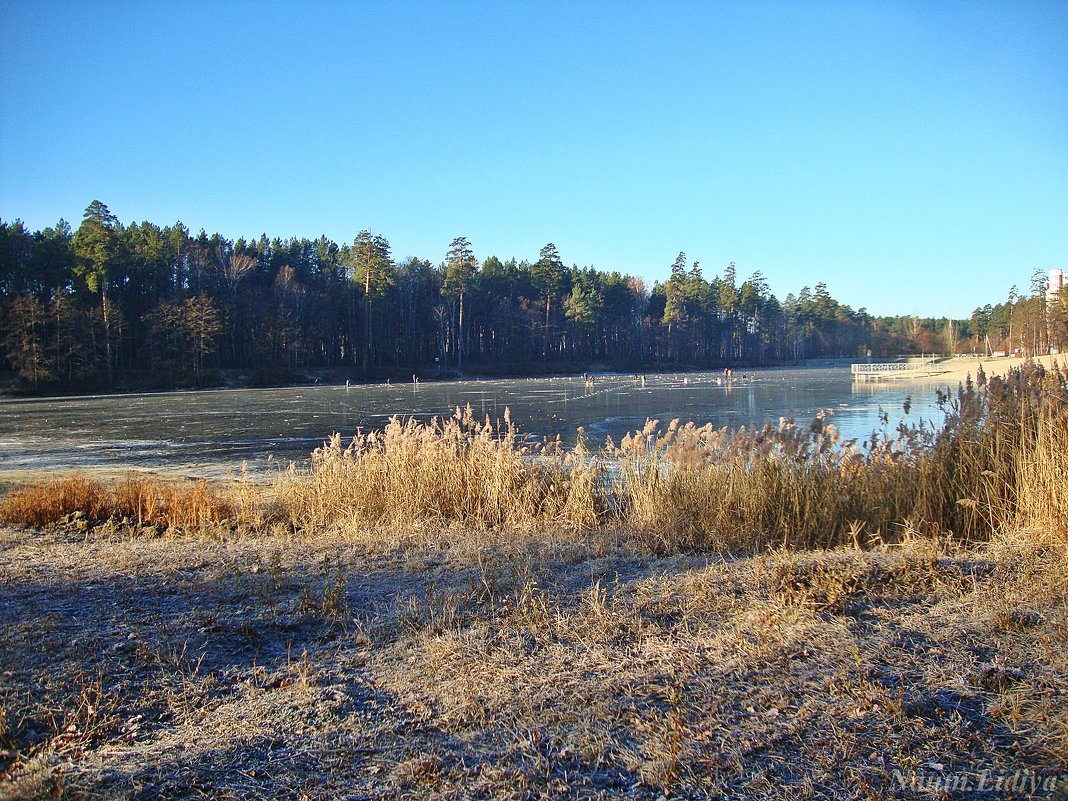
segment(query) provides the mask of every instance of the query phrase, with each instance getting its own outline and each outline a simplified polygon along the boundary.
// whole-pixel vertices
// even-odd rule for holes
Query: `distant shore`
[[[305,371],[287,381],[263,383],[251,380],[241,371],[233,370],[221,371],[218,381],[201,387],[161,387],[135,380],[116,388],[70,388],[66,391],[32,393],[19,386],[12,375],[0,376],[0,398],[25,399],[45,399],[55,397],[102,397],[112,395],[137,395],[154,393],[214,391],[240,389],[274,389],[345,385],[349,381],[355,386],[388,383],[406,384],[416,374],[421,382],[438,382],[563,377],[578,377],[587,372],[594,375],[616,374],[720,373],[723,367],[710,367],[650,365],[632,370],[613,370],[596,364],[585,371],[574,365],[555,365],[558,369],[544,372],[517,370],[508,371],[476,369],[467,373],[451,370],[397,370],[376,377],[357,376],[350,370],[336,368]],[[921,376],[896,375],[887,381],[962,382],[970,375],[974,379],[980,363],[988,376],[1001,375],[1033,359],[1001,357],[970,357],[950,358],[936,365],[938,373]],[[761,365],[738,365],[733,368],[736,373],[769,370],[809,369],[815,367],[848,367],[855,359],[848,357],[833,357],[825,359],[812,359],[797,363]],[[1068,354],[1033,358],[1048,368],[1054,363],[1068,366]]]

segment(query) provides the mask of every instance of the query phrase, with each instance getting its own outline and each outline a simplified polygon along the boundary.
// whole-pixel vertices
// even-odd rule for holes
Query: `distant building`
[[[1060,292],[1068,281],[1068,276],[1061,269],[1049,269],[1049,279],[1047,285],[1046,298],[1049,305],[1057,302]]]

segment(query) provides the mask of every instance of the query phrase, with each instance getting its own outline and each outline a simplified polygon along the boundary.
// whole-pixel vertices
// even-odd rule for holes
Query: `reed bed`
[[[413,530],[513,533],[523,529],[562,534],[609,530],[623,533],[644,549],[658,553],[697,551],[753,553],[767,550],[873,546],[900,540],[905,531],[970,543],[986,541],[999,532],[1038,528],[1060,543],[1068,541],[1068,497],[1062,482],[1068,471],[1068,374],[1056,365],[1048,370],[1036,363],[978,385],[968,381],[954,394],[940,398],[947,415],[941,430],[888,423],[864,441],[844,441],[825,413],[803,426],[792,420],[734,431],[673,421],[664,428],[655,419],[621,440],[590,451],[580,434],[576,447],[564,448],[559,440],[525,442],[507,413],[502,424],[476,419],[469,408],[430,422],[394,417],[382,431],[359,432],[346,445],[338,434],[314,452],[308,470],[291,469],[268,491],[226,489],[206,483],[165,483],[132,475],[112,488],[79,476],[13,491],[0,504],[0,521],[38,526],[59,522],[76,511],[93,520],[121,519],[138,525],[202,530],[231,521],[252,530],[283,522],[289,531],[339,531],[357,536]]]
[[[756,551],[777,547],[820,548],[882,539],[894,524],[903,522],[917,468],[901,438],[882,440],[864,451],[851,442],[842,443],[837,431],[821,413],[809,426],[799,427],[791,420],[735,432],[673,421],[664,432],[652,421],[611,449],[621,466],[614,490],[629,526],[643,543],[659,553],[683,550]]]
[[[78,475],[59,480],[35,483],[10,491],[0,502],[0,522],[38,527],[55,524],[71,514],[80,513],[92,519],[107,518],[111,512],[107,489],[101,482]]]
[[[811,549],[898,541],[906,531],[970,542],[984,542],[996,533],[1027,528],[1048,530],[1056,541],[1068,542],[1068,498],[1063,481],[1068,472],[1068,375],[1058,367],[1047,370],[1038,364],[1026,366],[979,386],[969,380],[954,394],[938,398],[947,415],[941,430],[901,424],[891,431],[887,422],[865,442],[844,441],[822,413],[806,428],[784,419],[776,426],[734,432],[674,423],[663,433],[652,423],[624,440],[615,452],[624,468],[615,488],[629,523],[642,539],[659,551],[697,549],[758,551],[774,547]]]
[[[230,522],[236,523],[246,516],[242,513],[249,505],[242,496],[205,481],[189,482],[167,482],[131,474],[114,485],[79,475],[17,488],[0,500],[0,522],[41,527],[66,522],[79,523],[84,526],[107,522],[118,523],[131,527],[167,530],[198,530]]]
[[[597,459],[579,448],[567,452],[557,440],[531,444],[522,442],[506,411],[503,427],[475,419],[469,406],[446,420],[437,419],[427,423],[393,417],[382,431],[360,432],[344,447],[338,434],[312,454],[311,473],[303,474],[292,469],[281,485],[280,495],[295,526],[404,527],[414,523],[457,524],[479,528],[506,528],[532,523],[545,523],[571,528],[591,528],[605,518],[607,497],[600,484],[604,475]]]
[[[803,426],[792,420],[734,431],[673,421],[665,428],[652,419],[641,429],[592,453],[582,442],[567,452],[558,441],[523,443],[510,419],[500,428],[458,408],[452,419],[427,423],[393,418],[383,432],[359,433],[346,448],[337,436],[314,454],[309,474],[291,473],[284,483],[281,500],[294,528],[401,528],[415,524],[456,524],[468,528],[560,527],[583,530],[611,527],[624,530],[644,547],[658,553],[704,550],[752,553],[775,548],[804,549],[878,545],[918,533],[966,542],[987,541],[994,532],[1039,526],[1065,542],[1068,505],[1061,485],[1068,469],[1068,378],[1063,370],[1033,364],[979,386],[968,380],[955,395],[940,397],[947,419],[939,432],[921,425],[889,427],[889,419],[865,441],[844,441],[825,413]]]

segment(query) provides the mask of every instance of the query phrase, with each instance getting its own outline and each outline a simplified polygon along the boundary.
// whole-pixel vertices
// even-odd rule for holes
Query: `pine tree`
[[[539,254],[539,260],[532,266],[532,275],[535,285],[545,299],[546,309],[543,348],[543,355],[548,354],[549,346],[550,314],[553,300],[559,295],[563,288],[566,276],[566,271],[558,253],[556,246],[550,242],[543,247]]]
[[[100,294],[104,331],[105,355],[108,384],[112,383],[114,366],[112,340],[113,315],[109,298],[110,281],[118,257],[120,225],[117,219],[103,203],[95,199],[85,210],[82,222],[74,236],[73,243],[75,258],[74,270],[76,275],[83,280],[89,291]]]
[[[372,298],[384,295],[393,281],[389,241],[379,235],[372,235],[370,231],[364,230],[357,235],[352,247],[352,266],[357,282],[363,285],[365,330],[363,360],[363,369],[365,373],[369,370],[372,334],[371,316]]]
[[[464,335],[464,297],[477,271],[478,264],[469,241],[464,237],[457,237],[451,243],[446,257],[444,281],[441,293],[458,297],[458,327],[457,368],[462,370],[462,359],[465,346]]]

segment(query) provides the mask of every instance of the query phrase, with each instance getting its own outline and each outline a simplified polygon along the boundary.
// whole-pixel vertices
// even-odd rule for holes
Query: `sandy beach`
[[[961,357],[947,360],[936,365],[931,371],[920,374],[890,374],[886,382],[910,381],[915,382],[935,382],[953,384],[965,381],[969,377],[974,379],[981,365],[987,377],[1004,376],[1011,369],[1032,361],[1041,364],[1048,369],[1057,364],[1062,368],[1068,367],[1068,354],[1061,354],[1029,358],[999,357]]]

